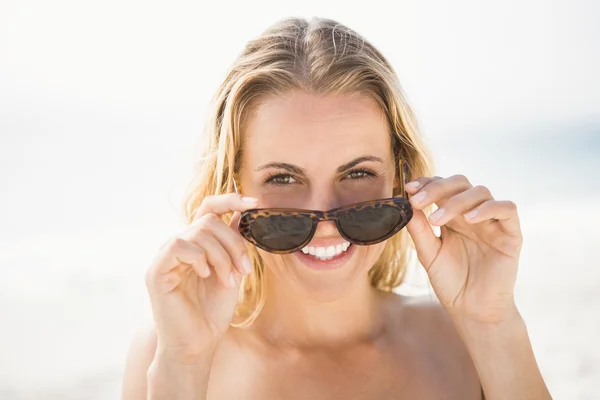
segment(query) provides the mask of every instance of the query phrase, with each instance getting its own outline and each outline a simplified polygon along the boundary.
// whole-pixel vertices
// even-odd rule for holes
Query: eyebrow
[[[269,168],[278,168],[286,170],[299,175],[306,175],[306,170],[298,166],[292,164],[279,162],[270,162],[259,167],[255,169],[256,172]],[[383,163],[383,160],[381,158],[374,156],[363,156],[355,159],[337,168],[337,172],[340,173],[346,171],[351,168],[363,162],[370,161]]]
[[[351,168],[363,162],[369,161],[382,163],[384,162],[381,158],[373,156],[363,156],[355,159],[337,168],[337,172],[340,173],[346,171]]]

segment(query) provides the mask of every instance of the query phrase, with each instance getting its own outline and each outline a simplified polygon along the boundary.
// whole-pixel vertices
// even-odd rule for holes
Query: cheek
[[[290,255],[280,255],[271,253],[263,250],[259,248],[257,248],[262,260],[267,268],[270,266],[275,266],[276,271],[282,269],[277,267],[284,265],[289,262],[286,258],[290,258]]]
[[[338,196],[340,199],[341,204],[350,204],[391,197],[392,193],[392,185],[382,181],[377,183],[366,185],[361,185],[357,184],[351,185],[347,185],[340,190]]]
[[[361,259],[357,262],[364,264],[359,267],[366,270],[370,270],[381,255],[385,247],[385,242],[373,245],[365,246],[361,246],[355,254]]]

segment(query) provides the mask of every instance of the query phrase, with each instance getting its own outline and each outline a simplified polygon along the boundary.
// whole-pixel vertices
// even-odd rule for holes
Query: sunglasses
[[[322,221],[334,221],[341,236],[348,242],[358,245],[373,245],[386,240],[406,226],[413,216],[413,211],[406,194],[405,189],[406,180],[408,176],[408,168],[406,162],[399,160],[400,190],[402,196],[356,203],[332,209],[328,211],[323,211],[283,208],[263,208],[246,210],[241,215],[238,227],[240,234],[249,242],[266,251],[277,254],[286,254],[300,250],[312,240],[318,223]],[[241,194],[241,188],[238,177],[234,172],[233,179],[236,193]]]

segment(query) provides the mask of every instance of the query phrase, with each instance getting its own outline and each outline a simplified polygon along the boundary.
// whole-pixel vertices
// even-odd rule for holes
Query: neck
[[[268,282],[265,305],[253,325],[259,334],[272,344],[281,347],[295,347],[300,348],[324,346],[329,347],[375,340],[383,332],[385,319],[384,310],[381,304],[383,293],[372,287],[366,275],[363,280],[355,281],[352,287],[333,300],[325,301],[312,299],[305,294],[294,290],[268,272],[266,276]]]

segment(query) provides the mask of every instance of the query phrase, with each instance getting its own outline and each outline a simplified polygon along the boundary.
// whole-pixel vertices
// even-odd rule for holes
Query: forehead
[[[307,168],[336,161],[347,162],[349,158],[354,158],[365,155],[376,155],[384,158],[391,154],[390,137],[387,121],[383,112],[375,100],[366,95],[354,94],[319,95],[296,90],[278,96],[272,95],[262,99],[249,117],[245,126],[244,139],[244,162],[256,167],[260,163],[283,161],[297,164]]]

